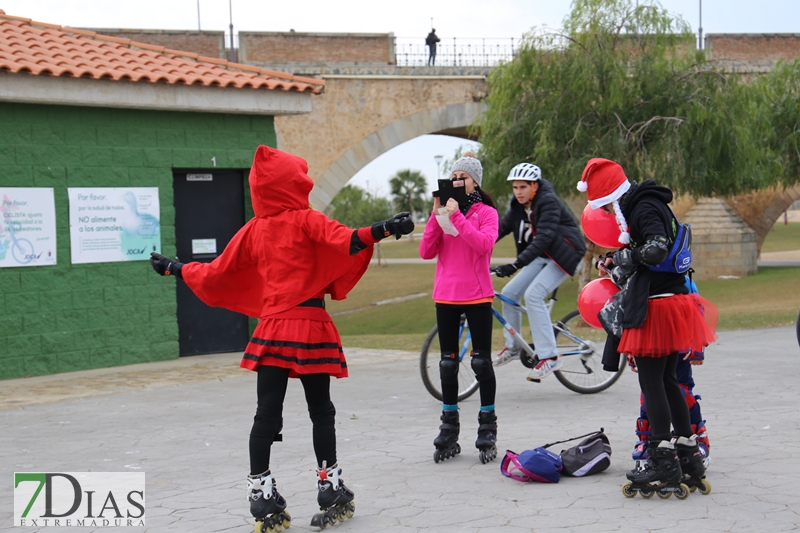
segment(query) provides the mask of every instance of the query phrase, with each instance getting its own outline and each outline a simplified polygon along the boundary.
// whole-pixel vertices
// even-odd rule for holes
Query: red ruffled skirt
[[[717,338],[715,333],[718,319],[718,311],[715,305],[697,294],[688,294],[648,300],[647,317],[642,327],[625,329],[622,334],[618,351],[636,356],[663,357],[675,352],[685,353],[692,350],[699,351]]]
[[[325,309],[313,307],[296,307],[289,310],[262,318],[246,348],[240,367],[255,370],[262,365],[290,369],[290,377],[297,377],[301,374],[328,374],[333,377],[342,378],[349,376],[339,334],[330,316]]]

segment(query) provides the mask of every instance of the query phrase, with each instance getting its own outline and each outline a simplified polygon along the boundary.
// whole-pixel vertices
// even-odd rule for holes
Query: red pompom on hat
[[[620,165],[610,160],[602,158],[594,158],[589,160],[582,174],[581,180],[577,186],[578,191],[587,193],[589,206],[593,209],[598,209],[608,204],[613,204],[617,222],[621,231],[619,242],[626,245],[630,240],[627,222],[622,213],[618,200],[627,192],[631,185]]]

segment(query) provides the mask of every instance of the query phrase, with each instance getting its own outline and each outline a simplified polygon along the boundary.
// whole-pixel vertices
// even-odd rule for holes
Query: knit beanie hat
[[[457,171],[462,171],[468,173],[479,187],[481,185],[482,177],[482,165],[473,152],[469,151],[464,153],[462,157],[456,161],[451,169],[451,173]]]
[[[615,212],[617,222],[621,231],[619,242],[625,244],[630,242],[627,222],[624,217],[618,201],[628,190],[631,185],[620,165],[612,161],[601,158],[594,158],[589,160],[583,172],[582,177],[577,186],[578,191],[587,193],[589,206],[593,209],[598,209],[608,204],[612,204]]]

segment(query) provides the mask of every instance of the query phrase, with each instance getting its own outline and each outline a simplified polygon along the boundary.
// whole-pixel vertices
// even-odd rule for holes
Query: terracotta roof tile
[[[217,58],[204,57],[194,53],[170,49],[116,37],[101,35],[91,31],[68,28],[7,15],[0,10],[0,69],[14,73],[25,72],[35,75],[46,75],[83,78],[139,81],[143,82],[261,89],[321,93],[325,81],[230,62]]]

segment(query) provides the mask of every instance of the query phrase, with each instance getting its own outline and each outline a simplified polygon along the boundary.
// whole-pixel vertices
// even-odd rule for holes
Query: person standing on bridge
[[[330,397],[330,377],[347,378],[348,372],[339,334],[325,308],[325,294],[337,300],[345,298],[368,268],[375,243],[386,237],[407,234],[415,227],[407,212],[368,227],[353,230],[310,208],[308,196],[314,184],[309,176],[307,162],[299,157],[264,146],[258,146],[249,179],[255,217],[237,232],[219,257],[210,263],[193,262],[184,264],[153,252],[150,262],[158,274],[178,276],[205,303],[260,319],[239,366],[257,372],[257,408],[249,440],[250,470],[247,481],[250,510],[256,520],[256,531],[268,531],[288,527],[290,519],[285,511],[286,501],[278,492],[270,470],[270,455],[273,442],[282,440],[283,404],[289,377],[298,378],[303,386],[312,424],[312,439],[318,467],[318,501],[321,512],[312,517],[312,526],[320,527],[352,515],[354,494],[342,482],[336,454],[335,409]]]
[[[437,47],[437,43],[440,42],[440,38],[436,34],[435,28],[432,28],[431,32],[427,35],[426,40],[426,44],[429,48],[429,55],[427,63],[428,66],[434,66],[435,62],[436,53]]]
[[[463,186],[466,197],[461,203],[450,197],[443,207],[438,197],[434,198],[434,210],[427,223],[419,247],[421,257],[426,260],[438,257],[434,282],[433,298],[435,302],[441,357],[439,366],[443,401],[440,431],[434,442],[436,449],[434,456],[435,462],[455,456],[461,451],[458,441],[460,427],[458,407],[459,341],[462,315],[466,315],[472,339],[471,365],[480,386],[480,402],[478,436],[475,445],[479,450],[481,462],[485,463],[496,457],[497,418],[495,412],[496,381],[491,356],[493,286],[489,269],[490,259],[498,229],[499,219],[493,198],[480,188],[482,177],[482,165],[472,152],[468,152],[453,164],[451,178],[456,186]]]

